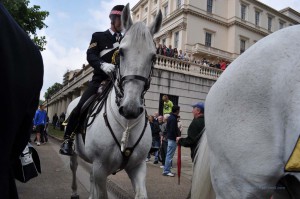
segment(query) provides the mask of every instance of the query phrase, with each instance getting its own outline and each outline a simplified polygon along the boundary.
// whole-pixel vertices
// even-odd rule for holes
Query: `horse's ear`
[[[162,14],[161,10],[159,10],[157,15],[156,16],[156,17],[153,23],[151,24],[150,29],[151,34],[153,35],[158,32],[161,26],[162,20]]]
[[[122,24],[124,29],[127,30],[131,27],[133,23],[130,13],[129,3],[127,3],[127,4],[124,8],[122,12],[122,14],[121,18]]]

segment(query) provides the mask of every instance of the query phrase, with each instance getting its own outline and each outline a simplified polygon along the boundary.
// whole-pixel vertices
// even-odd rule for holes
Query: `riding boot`
[[[59,153],[63,155],[72,156],[74,153],[74,138],[69,137],[71,136],[66,136],[64,139],[64,141],[60,148]]]
[[[77,108],[75,108],[71,113],[69,117],[68,123],[66,129],[64,137],[64,142],[63,142],[59,151],[59,153],[63,155],[72,156],[74,153],[74,141],[75,133],[73,133],[75,130],[76,126],[78,123],[79,112]]]

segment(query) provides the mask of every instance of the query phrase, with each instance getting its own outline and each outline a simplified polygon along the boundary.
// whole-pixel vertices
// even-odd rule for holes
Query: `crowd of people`
[[[191,148],[191,154],[192,162],[194,159],[196,146],[203,132],[204,127],[204,103],[200,102],[191,106],[193,108],[192,113],[194,118],[188,128],[187,137],[183,138],[180,136],[183,131],[183,127],[180,118],[180,106],[174,105],[167,95],[163,95],[162,99],[164,103],[163,108],[163,115],[159,115],[158,111],[151,115],[148,116],[149,122],[151,128],[152,136],[152,147],[159,148],[159,151],[153,152],[154,159],[153,164],[159,164],[159,157],[161,157],[161,161],[162,165],[159,167],[163,169],[162,175],[165,176],[173,177],[176,175],[171,171],[172,167],[172,160],[176,151],[177,145]],[[147,157],[146,162],[149,162],[151,157],[150,152]]]
[[[225,70],[230,63],[229,62],[224,60],[214,61],[210,61],[204,57],[204,58],[201,59],[192,57],[191,54],[181,51],[183,50],[179,50],[176,48],[172,48],[172,45],[167,46],[162,44],[157,45],[157,49],[156,54],[178,59],[184,61],[193,62],[193,63],[209,67],[217,68],[218,69]]]

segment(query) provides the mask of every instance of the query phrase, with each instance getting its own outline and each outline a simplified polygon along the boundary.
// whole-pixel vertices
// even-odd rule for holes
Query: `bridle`
[[[113,82],[113,85],[115,89],[116,95],[116,100],[115,100],[118,107],[120,106],[121,100],[122,100],[124,96],[124,92],[123,85],[124,81],[136,80],[143,81],[144,83],[144,87],[143,91],[141,95],[142,104],[144,104],[144,96],[150,87],[154,65],[156,59],[155,55],[152,59],[151,62],[151,67],[150,72],[148,77],[146,77],[138,75],[130,75],[122,76],[120,70],[120,60],[119,50],[116,50],[114,54],[112,59],[112,63],[116,65],[116,77],[115,79],[113,74],[110,75]]]

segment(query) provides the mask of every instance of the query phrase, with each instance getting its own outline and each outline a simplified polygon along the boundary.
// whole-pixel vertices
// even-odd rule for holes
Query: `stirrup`
[[[63,126],[67,126],[68,125],[68,121],[66,119],[62,124]]]

